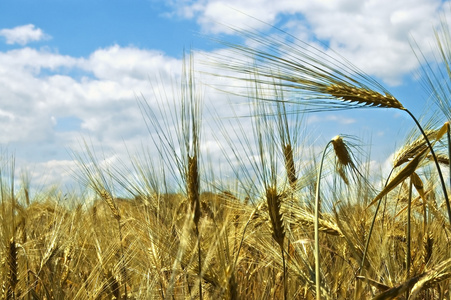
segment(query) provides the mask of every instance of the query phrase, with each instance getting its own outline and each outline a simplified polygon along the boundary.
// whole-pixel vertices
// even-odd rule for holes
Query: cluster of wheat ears
[[[116,166],[105,168],[87,145],[85,154],[75,155],[82,171],[78,179],[97,195],[91,203],[80,195],[63,195],[57,189],[38,194],[31,200],[28,181],[24,179],[20,188],[15,188],[14,171],[13,159],[4,156],[1,167],[1,294],[4,299],[451,299],[451,212],[448,194],[451,143],[449,123],[426,122],[423,126],[402,103],[375,81],[343,59],[331,56],[280,31],[268,38],[253,31],[240,31],[241,35],[253,41],[254,48],[225,43],[229,52],[213,58],[213,66],[228,70],[227,75],[218,75],[244,83],[252,110],[253,137],[242,127],[234,133],[244,133],[239,139],[232,138],[225,120],[220,127],[218,140],[223,142],[235,177],[222,184],[221,175],[202,151],[202,101],[196,85],[192,58],[185,60],[180,92],[176,99],[164,99],[162,107],[140,100],[140,107],[157,150],[131,159],[127,169]],[[347,136],[337,136],[324,146],[324,150],[309,157],[301,151],[302,112],[350,108],[382,108],[403,111],[412,118],[414,126],[411,135],[395,155],[390,175],[380,174],[380,185],[361,161],[361,150],[355,146],[355,140]],[[436,62],[422,65],[426,86],[446,118],[450,118],[450,39],[445,26],[437,34],[439,57]],[[117,190],[128,192],[128,197],[117,197]],[[229,121],[239,123],[239,117]],[[174,185],[171,176],[178,179]]]

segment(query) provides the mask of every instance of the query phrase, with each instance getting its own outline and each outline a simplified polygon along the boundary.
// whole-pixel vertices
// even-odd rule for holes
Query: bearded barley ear
[[[282,249],[283,245],[285,236],[285,232],[283,222],[283,216],[281,212],[281,197],[277,192],[275,188],[267,188],[266,193],[266,198],[271,222],[273,231],[273,237]]]
[[[341,82],[340,83],[328,85],[325,89],[325,94],[329,94],[338,99],[338,100],[347,101],[365,106],[370,106],[386,108],[392,108],[404,110],[405,109],[401,103],[397,99],[391,95],[386,94],[384,95],[378,92],[360,87],[351,86]]]
[[[289,144],[283,146],[283,150],[285,161],[285,165],[287,173],[288,181],[293,188],[296,184],[297,179],[296,175],[296,171],[295,169],[293,153],[292,146]]]
[[[384,188],[371,202],[368,206],[369,207],[371,206],[387,194],[407,178],[413,174],[417,168],[419,164],[425,156],[429,148],[425,149],[420,153],[405,166]]]
[[[342,232],[339,227],[335,224],[329,221],[320,218],[319,223],[319,231],[330,235],[343,237],[344,236]],[[304,227],[314,227],[315,220],[314,215],[312,215],[306,212],[301,212],[303,213],[295,213],[293,217],[293,222],[294,222],[303,226]]]
[[[337,157],[337,171],[340,176],[346,184],[349,184],[349,181],[346,175],[345,171],[346,167],[353,167],[353,164],[349,150],[347,146],[344,142],[342,138],[339,136],[337,136],[331,140],[331,142],[333,146],[335,154]]]
[[[282,203],[281,195],[277,193],[276,187],[266,187],[266,197],[270,218],[273,231],[273,237],[280,247],[281,251],[282,258],[283,274],[284,299],[287,299],[287,279],[285,261],[285,252],[284,247],[285,231],[283,223],[283,215],[281,211],[281,207]]]
[[[188,169],[187,180],[188,198],[193,214],[193,219],[197,227],[201,215],[201,211],[199,193],[199,178],[198,167],[197,156],[188,156]]]
[[[396,153],[394,158],[393,167],[396,168],[407,162],[411,160],[424,150],[428,148],[427,143],[423,136],[422,136],[414,141],[404,146],[401,150]],[[426,132],[428,138],[432,139],[437,136],[437,131],[433,130]],[[432,161],[434,159],[430,156]]]
[[[99,194],[100,194],[101,198],[106,202],[112,213],[114,217],[118,222],[121,220],[121,216],[119,210],[114,201],[113,198],[109,192],[104,189],[102,189]]]

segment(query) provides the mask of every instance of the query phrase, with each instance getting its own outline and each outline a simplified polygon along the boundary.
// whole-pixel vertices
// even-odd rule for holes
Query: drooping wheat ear
[[[423,136],[422,136],[412,142],[406,145],[396,153],[394,158],[393,167],[396,168],[409,161],[415,157],[420,153],[425,150],[428,146]],[[425,133],[430,139],[434,138],[436,134],[436,130],[432,130]],[[430,160],[433,160],[432,155]]]
[[[103,200],[105,200],[105,201],[109,207],[114,217],[117,221],[119,221],[121,220],[121,216],[118,208],[115,204],[113,198],[109,192],[104,189],[100,191],[100,195]]]
[[[353,163],[351,157],[349,149],[340,136],[336,136],[331,140],[332,146],[333,144],[334,151],[337,157],[337,166],[336,164],[338,174],[339,174],[346,184],[349,184],[349,182],[345,172],[345,168],[349,166],[349,167],[353,167]]]
[[[270,217],[273,231],[273,237],[278,244],[283,248],[283,244],[285,236],[285,232],[283,222],[283,216],[281,212],[281,196],[277,193],[276,189],[272,187],[268,187],[266,190],[266,198]]]
[[[188,164],[187,181],[188,199],[192,210],[194,223],[197,225],[199,221],[201,214],[200,206],[199,187],[199,177],[198,166],[197,155],[188,156]]]
[[[335,153],[339,161],[339,163],[345,166],[351,165],[352,161],[350,153],[341,136],[335,136],[331,141],[334,148]]]
[[[285,165],[287,173],[288,181],[289,179],[290,186],[295,187],[296,183],[297,180],[295,167],[294,162],[293,152],[291,144],[287,144],[283,146],[283,152],[285,161]]]
[[[391,95],[387,94],[384,95],[378,92],[360,87],[352,86],[342,82],[338,84],[331,84],[325,88],[325,93],[331,95],[339,100],[348,101],[352,103],[361,104],[364,106],[370,106],[388,108],[392,108],[404,110],[406,109],[403,106],[396,98]]]
[[[327,234],[337,236],[343,236],[343,234],[340,229],[337,225],[329,221],[323,219],[319,219],[319,231],[324,233]],[[297,224],[301,225],[304,227],[314,227],[315,219],[314,215],[311,214],[306,212],[304,213],[305,212],[301,213],[295,213],[293,217],[293,221]]]

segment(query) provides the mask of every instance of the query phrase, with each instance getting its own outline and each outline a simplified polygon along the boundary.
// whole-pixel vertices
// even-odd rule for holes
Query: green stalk
[[[314,230],[315,252],[315,273],[316,295],[316,299],[319,300],[321,299],[321,293],[320,284],[321,280],[320,271],[320,261],[319,238],[319,224],[320,202],[320,182],[326,151],[328,147],[333,141],[329,141],[324,149],[322,156],[316,184],[315,208],[315,217]]]

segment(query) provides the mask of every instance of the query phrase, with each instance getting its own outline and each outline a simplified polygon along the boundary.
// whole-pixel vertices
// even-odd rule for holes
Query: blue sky
[[[81,141],[87,138],[97,151],[106,153],[106,161],[125,161],[131,152],[150,142],[148,132],[136,101],[141,94],[151,102],[155,97],[155,86],[150,82],[158,77],[157,86],[169,91],[173,88],[173,79],[181,75],[183,49],[195,49],[196,57],[203,58],[220,53],[221,47],[210,41],[208,37],[220,37],[227,40],[240,41],[224,24],[241,28],[252,27],[264,31],[262,24],[247,15],[278,26],[304,41],[315,43],[320,40],[329,45],[370,75],[376,77],[407,107],[417,114],[422,112],[426,96],[415,74],[419,66],[410,44],[413,37],[427,57],[431,57],[434,43],[433,28],[437,26],[440,14],[448,14],[450,9],[447,2],[432,0],[385,1],[367,0],[282,1],[262,0],[243,1],[201,0],[175,0],[83,1],[61,0],[45,1],[2,0],[0,4],[0,121],[4,124],[0,129],[0,142],[3,148],[15,153],[18,173],[27,170],[35,182],[46,184],[58,183],[65,185],[73,180],[69,171],[77,168],[70,152],[82,150]],[[384,164],[413,124],[406,116],[392,110],[353,110],[346,112],[331,112],[307,116],[307,124],[315,134],[318,145],[340,133],[354,134],[367,143],[371,142],[375,163]],[[215,94],[207,86],[215,84],[215,79],[201,78],[206,106],[211,105],[218,111],[228,111],[227,106],[231,96]],[[219,159],[218,145],[211,135],[204,134],[204,148],[214,153],[213,157]],[[205,123],[213,119],[205,115]]]
[[[167,16],[169,12],[164,2],[139,0],[125,1],[37,1],[20,1],[2,1],[0,8],[1,23],[3,28],[11,28],[26,24],[32,24],[41,29],[52,36],[51,40],[46,40],[33,46],[41,46],[45,45],[57,50],[62,54],[69,54],[73,56],[86,56],[99,48],[106,47],[116,44],[125,46],[132,45],[142,48],[160,49],[173,56],[180,56],[182,47],[187,47],[194,42],[199,43],[203,41],[192,34],[199,28],[193,22],[176,16],[172,17]],[[8,47],[3,44],[2,49],[10,49],[14,46]]]

